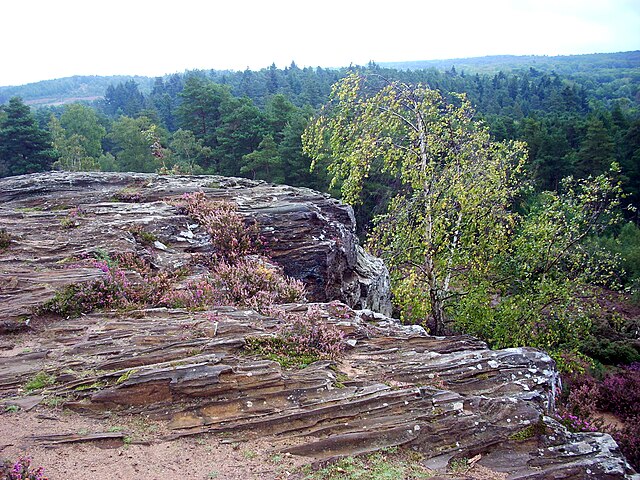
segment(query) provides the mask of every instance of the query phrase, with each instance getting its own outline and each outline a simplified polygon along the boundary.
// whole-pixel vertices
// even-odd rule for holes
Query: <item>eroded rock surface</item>
[[[269,439],[277,449],[315,460],[374,451],[385,447],[404,446],[422,452],[429,468],[443,471],[451,460],[481,456],[478,463],[515,479],[605,479],[636,478],[609,435],[594,433],[571,434],[551,418],[554,391],[558,387],[554,364],[546,354],[533,349],[488,350],[485,344],[469,336],[431,337],[419,327],[408,327],[367,308],[388,309],[385,266],[361,254],[352,232],[353,218],[349,209],[315,192],[235,179],[116,174],[79,174],[69,176],[55,173],[0,180],[1,222],[15,239],[8,251],[0,253],[0,317],[5,333],[0,336],[0,403],[29,409],[66,408],[90,417],[138,414],[166,423],[170,431],[158,441],[212,432],[233,440]],[[339,361],[320,360],[302,369],[283,369],[279,363],[246,352],[246,338],[274,335],[283,320],[230,306],[193,312],[180,309],[152,308],[124,311],[100,311],[74,318],[38,317],[31,313],[62,286],[99,277],[100,269],[64,268],[72,260],[99,250],[133,252],[166,269],[190,264],[189,257],[207,251],[207,236],[163,199],[200,189],[212,196],[237,201],[243,213],[256,219],[272,250],[272,257],[283,265],[287,273],[305,280],[314,298],[322,302],[337,299],[356,307],[355,311],[338,304],[319,303],[324,321],[343,330],[348,347]],[[140,223],[156,235],[159,245],[141,246],[130,232],[131,225]],[[62,420],[60,436],[38,438],[38,442],[86,441],[76,433],[65,431]],[[125,185],[141,193],[135,203],[110,201]],[[281,306],[289,312],[306,312],[306,303]],[[40,374],[46,378],[44,387],[33,388],[32,381]],[[74,229],[61,226],[62,218],[78,222]],[[69,216],[71,205],[85,211],[79,217]],[[93,432],[91,438],[105,438],[105,432]]]

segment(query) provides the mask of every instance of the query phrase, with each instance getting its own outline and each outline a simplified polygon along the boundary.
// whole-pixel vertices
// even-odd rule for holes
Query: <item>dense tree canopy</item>
[[[102,141],[106,134],[106,130],[100,121],[95,109],[82,104],[74,103],[65,106],[64,110],[60,118],[60,125],[68,136],[77,135],[79,136],[83,147],[90,157],[98,158],[103,154]]]
[[[154,152],[154,143],[165,140],[166,134],[162,131],[147,117],[130,118],[122,115],[113,125],[109,138],[115,145],[114,151],[118,170],[122,171],[145,172],[153,172],[163,166],[161,159]]]

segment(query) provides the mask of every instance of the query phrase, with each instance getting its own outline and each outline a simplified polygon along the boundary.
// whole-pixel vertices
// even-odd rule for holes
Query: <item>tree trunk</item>
[[[434,329],[433,334],[439,336],[445,335],[445,322],[444,303],[438,294],[437,290],[431,289],[430,288],[431,311],[434,323]]]
[[[433,334],[439,336],[444,335],[445,318],[444,309],[444,302],[439,293],[438,282],[435,271],[435,265],[432,257],[428,253],[425,257],[424,268],[428,283],[431,306],[431,313],[433,318],[434,324]]]

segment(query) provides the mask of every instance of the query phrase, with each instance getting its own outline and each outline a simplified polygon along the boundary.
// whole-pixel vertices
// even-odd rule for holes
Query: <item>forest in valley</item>
[[[362,239],[390,264],[396,313],[405,322],[424,324],[437,334],[465,331],[484,339],[493,347],[534,346],[549,351],[573,388],[565,397],[566,413],[592,422],[597,408],[588,399],[602,398],[600,408],[619,414],[630,428],[616,433],[628,456],[639,462],[640,384],[640,228],[640,52],[562,57],[490,57],[442,62],[412,62],[331,69],[272,66],[258,71],[192,71],[160,77],[76,77],[0,89],[0,177],[57,169],[65,171],[123,171],[238,176],[326,191],[354,205]],[[399,151],[422,147],[423,163],[407,163]],[[413,235],[417,227],[434,234],[428,242]],[[447,170],[449,163],[459,168],[455,175]],[[440,205],[429,197],[435,190]]]

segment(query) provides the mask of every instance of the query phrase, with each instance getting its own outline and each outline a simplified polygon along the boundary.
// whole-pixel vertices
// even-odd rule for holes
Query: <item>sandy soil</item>
[[[35,466],[44,466],[46,475],[51,480],[108,479],[133,479],[142,478],[146,480],[209,479],[249,480],[256,479],[285,479],[310,460],[278,452],[285,444],[279,443],[277,447],[264,440],[238,443],[233,443],[226,439],[209,435],[184,438],[167,442],[152,439],[162,437],[165,432],[163,424],[140,418],[116,418],[106,421],[89,419],[72,413],[54,412],[48,409],[41,409],[28,412],[6,413],[0,415],[0,458],[15,460],[21,455],[31,457]],[[85,433],[111,431],[127,431],[132,443],[124,443],[120,440],[103,440],[81,443],[50,445],[37,445],[27,438],[33,435],[69,433]]]
[[[227,438],[211,435],[201,435],[169,441],[158,440],[169,433],[162,422],[155,422],[142,417],[116,417],[106,420],[91,419],[71,412],[38,407],[32,411],[0,414],[0,459],[15,460],[22,455],[32,457],[32,465],[45,467],[45,473],[49,480],[132,480],[136,479],[155,480],[214,480],[279,480],[297,477],[302,467],[313,460],[281,453],[282,449],[295,444],[295,441],[278,440],[276,444],[263,440],[236,443]],[[65,433],[82,435],[109,431],[127,433],[127,440],[102,440],[79,443],[59,444],[37,444],[28,437]],[[454,474],[441,473],[435,478],[446,479],[504,480],[507,476],[476,465],[472,469]]]

